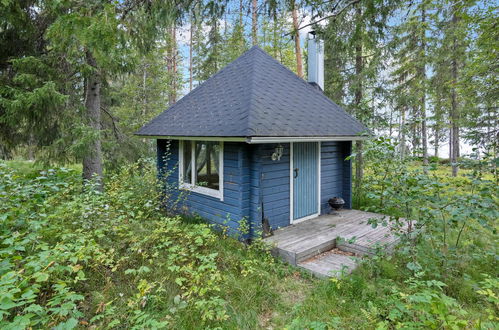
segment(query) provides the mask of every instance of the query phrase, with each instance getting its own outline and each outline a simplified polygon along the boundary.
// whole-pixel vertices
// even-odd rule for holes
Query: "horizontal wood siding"
[[[350,159],[348,160],[345,159],[350,156],[352,151],[352,141],[345,141],[340,143],[342,147],[342,155],[341,155],[343,162],[343,197],[345,201],[345,208],[352,209],[352,162]]]
[[[271,156],[278,144],[263,144],[259,145],[258,152],[260,165],[261,185],[262,189],[261,193],[263,201],[263,208],[264,214],[269,220],[270,225],[274,229],[290,225],[290,171],[289,167],[290,163],[290,144],[281,144],[284,148],[282,156],[280,160],[272,161]]]
[[[165,190],[169,197],[167,207],[176,212],[197,214],[213,223],[228,226],[235,235],[241,219],[246,219],[250,221],[250,235],[255,236],[260,232],[263,217],[262,208],[273,229],[288,226],[290,222],[290,144],[283,144],[284,150],[283,155],[280,160],[272,161],[271,156],[278,144],[263,144],[249,145],[245,143],[224,142],[224,200],[220,202],[218,198],[178,189],[178,180],[179,142],[175,140],[158,140],[157,146],[158,154],[158,168],[160,175],[166,173],[165,184]],[[327,213],[331,210],[327,202],[329,198],[339,196],[345,199],[347,208],[351,208],[351,162],[344,159],[351,153],[351,142],[321,142],[321,214]]]
[[[179,172],[178,168],[179,156],[179,140],[157,140],[158,160],[158,166],[162,173],[168,172],[168,176],[163,180],[170,188],[165,189],[168,197],[166,207],[177,213],[196,214],[209,221],[216,224],[227,226],[232,234],[236,234],[242,219],[249,221],[250,181],[250,176],[249,161],[246,143],[224,142],[224,190],[223,192],[224,198],[223,202],[218,198],[190,191],[182,190],[178,189],[178,184]]]
[[[331,209],[328,204],[328,200],[333,197],[341,197],[346,201],[345,208],[351,208],[351,160],[345,160],[351,153],[351,141],[333,141],[329,142],[321,142],[321,214],[329,213]]]

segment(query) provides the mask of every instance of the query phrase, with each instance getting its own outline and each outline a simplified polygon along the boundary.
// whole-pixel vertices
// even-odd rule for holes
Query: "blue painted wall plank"
[[[284,149],[283,154],[280,160],[272,161],[271,156],[278,144],[268,144],[262,145],[259,154],[262,165],[263,180],[262,185],[265,216],[269,219],[270,224],[273,228],[284,227],[290,224],[290,201],[289,197],[290,191],[289,165],[290,157],[290,144],[282,144]]]
[[[246,217],[251,223],[251,234],[255,235],[261,229],[262,213],[262,204],[266,216],[273,228],[283,227],[289,225],[290,211],[290,184],[289,171],[290,144],[283,144],[284,153],[280,160],[272,161],[271,156],[278,144],[252,145],[241,143],[224,143],[224,200],[192,192],[184,195],[184,200],[179,204],[181,212],[188,209],[190,213],[195,213],[214,223],[229,226],[234,234],[241,219]],[[351,142],[321,142],[321,213],[329,212],[328,199],[335,196],[341,196],[347,201],[347,207],[351,207],[351,162],[343,160],[351,153]],[[179,145],[178,141],[158,140],[157,146],[158,156],[158,174],[170,172],[165,181],[165,185],[178,187],[178,155]],[[178,189],[174,189],[168,192],[173,201],[182,195]]]
[[[165,168],[171,173],[166,179],[166,183],[174,187],[169,194],[172,199],[169,204],[173,205],[175,201],[180,196],[184,197],[178,204],[176,212],[186,212],[199,215],[213,223],[222,225],[226,225],[236,230],[239,222],[244,217],[249,218],[249,184],[250,176],[248,168],[249,164],[247,154],[247,145],[243,143],[224,143],[224,200],[194,192],[182,193],[178,188],[178,181],[179,141],[173,140],[157,140],[158,160],[158,168]],[[162,160],[169,151],[167,163]]]
[[[350,161],[345,161],[345,158],[350,155],[351,152],[350,147],[352,142],[345,141],[339,142],[322,142],[321,153],[321,213],[327,213],[331,210],[327,202],[330,198],[338,196],[344,198],[346,203],[345,208],[351,208],[351,171],[347,171],[351,167]]]

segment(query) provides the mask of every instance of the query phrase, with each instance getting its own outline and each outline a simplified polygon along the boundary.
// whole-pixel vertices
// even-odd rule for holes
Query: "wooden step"
[[[316,256],[322,253],[330,250],[336,247],[336,239],[330,239],[325,241],[321,242],[314,246],[306,248],[296,253],[296,259],[297,263],[307,260]]]
[[[294,247],[290,248],[286,248],[275,246],[272,250],[273,255],[281,258],[292,265],[296,265],[301,262],[316,256],[326,251],[333,249],[336,245],[336,239],[326,238],[328,239],[320,239],[316,238],[314,239],[310,239],[306,242],[309,244]]]
[[[299,263],[296,265],[303,268],[317,276],[322,278],[325,277],[339,277],[348,274],[356,268],[358,263],[358,258],[351,256],[333,253],[326,253],[309,259]]]

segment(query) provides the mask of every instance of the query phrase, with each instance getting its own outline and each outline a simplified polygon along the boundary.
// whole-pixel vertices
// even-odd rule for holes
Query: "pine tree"
[[[42,11],[32,11],[35,1],[10,1],[0,4],[0,16],[2,20],[0,31],[0,95],[0,158],[10,158],[16,149],[22,148],[27,145],[30,150],[48,147],[64,136],[75,118],[76,108],[72,105],[75,100],[65,95],[64,90],[72,90],[76,87],[72,78],[71,71],[64,62],[52,53],[46,51],[47,43],[43,35],[48,25],[52,24],[54,17],[46,17]],[[67,116],[59,115],[67,108],[74,110]]]
[[[220,26],[218,16],[212,16],[210,19],[210,25],[206,40],[201,45],[200,52],[197,54],[201,57],[197,80],[204,81],[210,77],[221,69],[224,61],[223,56],[223,49],[222,51],[223,43],[222,36],[220,32]]]

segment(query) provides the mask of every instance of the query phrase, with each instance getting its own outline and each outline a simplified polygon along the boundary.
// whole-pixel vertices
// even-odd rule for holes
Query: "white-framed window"
[[[181,140],[179,151],[179,183],[181,188],[218,198],[223,201],[223,142],[215,141],[201,141]]]

